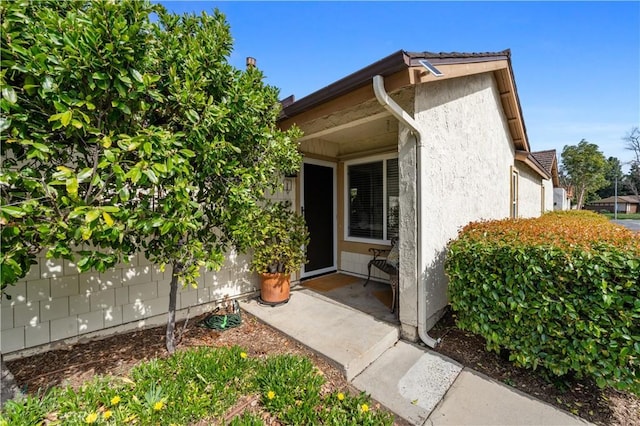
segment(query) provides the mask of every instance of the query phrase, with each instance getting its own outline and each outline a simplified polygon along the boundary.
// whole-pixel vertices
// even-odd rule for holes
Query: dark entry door
[[[307,248],[307,254],[308,262],[304,267],[303,277],[308,277],[336,270],[335,251],[335,226],[334,189],[335,185],[334,178],[334,166],[311,163],[305,163],[303,169],[303,212],[310,234],[310,242]]]

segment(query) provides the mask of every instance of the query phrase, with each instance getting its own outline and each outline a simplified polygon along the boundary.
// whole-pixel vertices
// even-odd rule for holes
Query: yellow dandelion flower
[[[369,406],[366,404],[362,404],[361,407],[360,406],[362,412],[365,413],[369,411]]]
[[[89,414],[85,417],[85,423],[90,424],[95,423],[98,417],[98,414],[94,412]]]
[[[111,410],[106,410],[103,414],[103,418],[106,420],[110,418],[111,416],[112,418],[112,414],[113,414]]]
[[[246,359],[247,358],[247,354],[246,352],[242,352],[241,351],[240,356],[242,359]]]
[[[114,396],[111,400],[111,405],[118,405],[121,400],[120,396]]]
[[[269,391],[267,394],[267,398],[271,400],[275,398],[275,392],[273,391]]]
[[[339,392],[337,395],[338,400],[342,401],[343,399],[344,401],[345,395],[341,392]]]
[[[157,411],[161,410],[164,406],[164,402],[162,401],[158,401],[154,404],[153,408],[156,412]]]

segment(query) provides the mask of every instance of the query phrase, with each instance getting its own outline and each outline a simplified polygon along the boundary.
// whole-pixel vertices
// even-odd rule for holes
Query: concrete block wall
[[[165,324],[168,309],[171,272],[170,267],[163,271],[156,265],[151,264],[142,254],[129,256],[129,263],[123,263],[103,273],[95,272],[79,273],[73,263],[65,260],[47,259],[42,255],[23,280],[5,290],[10,299],[3,295],[0,307],[0,349],[7,359],[51,349],[57,344],[74,342],[83,337],[104,336],[143,327]],[[180,288],[177,303],[180,318],[205,312],[226,297],[233,297],[254,292],[259,288],[259,282],[256,275],[249,271],[249,256],[230,253],[220,271],[202,271],[197,288]]]
[[[0,350],[7,361],[13,359],[48,350],[60,345],[74,343],[81,339],[106,336],[142,328],[166,324],[166,314],[168,310],[171,273],[170,267],[163,271],[140,254],[130,256],[127,263],[123,263],[103,273],[95,271],[79,273],[75,264],[65,260],[46,259],[43,252],[23,280],[7,288],[5,292],[11,299],[3,295],[0,307]],[[210,311],[222,300],[251,294],[259,290],[259,276],[250,271],[250,256],[230,252],[227,256],[224,264],[219,271],[202,271],[196,288],[179,288],[176,316],[178,320]],[[295,201],[296,180],[292,178],[290,191],[279,190],[268,195],[275,201]]]

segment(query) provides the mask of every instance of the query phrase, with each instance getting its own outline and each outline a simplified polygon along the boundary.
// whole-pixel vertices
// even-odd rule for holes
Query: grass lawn
[[[622,214],[618,213],[617,218],[619,220],[629,219],[640,220],[640,213],[628,214]],[[610,219],[614,219],[614,213],[600,213]]]
[[[296,355],[276,355],[263,358],[252,358],[239,346],[227,348],[199,347],[177,352],[171,357],[144,362],[133,368],[127,377],[99,376],[86,383],[78,390],[68,387],[55,387],[38,396],[30,395],[18,402],[9,401],[0,415],[0,425],[29,425],[46,423],[78,425],[85,424],[146,424],[184,425],[206,420],[233,425],[263,425],[265,419],[276,419],[283,424],[391,425],[394,419],[388,412],[376,409],[365,394],[352,394],[347,391],[323,392],[324,377],[309,359]]]

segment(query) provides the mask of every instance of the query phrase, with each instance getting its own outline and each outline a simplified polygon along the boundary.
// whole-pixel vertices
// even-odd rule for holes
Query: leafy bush
[[[593,378],[600,387],[610,386],[640,394],[640,238],[632,232],[611,223],[604,217],[590,212],[560,212],[547,214],[538,219],[505,220],[469,224],[461,232],[457,240],[450,243],[445,268],[450,280],[449,289],[451,305],[457,313],[459,328],[484,336],[488,350],[509,349],[511,358],[517,365],[535,369],[541,366],[558,377],[569,373]]]
[[[306,261],[306,247],[309,242],[309,233],[303,216],[290,209],[291,202],[268,203],[254,223],[254,230],[257,235],[253,253],[252,270],[261,273],[283,273],[288,274],[300,268]]]

